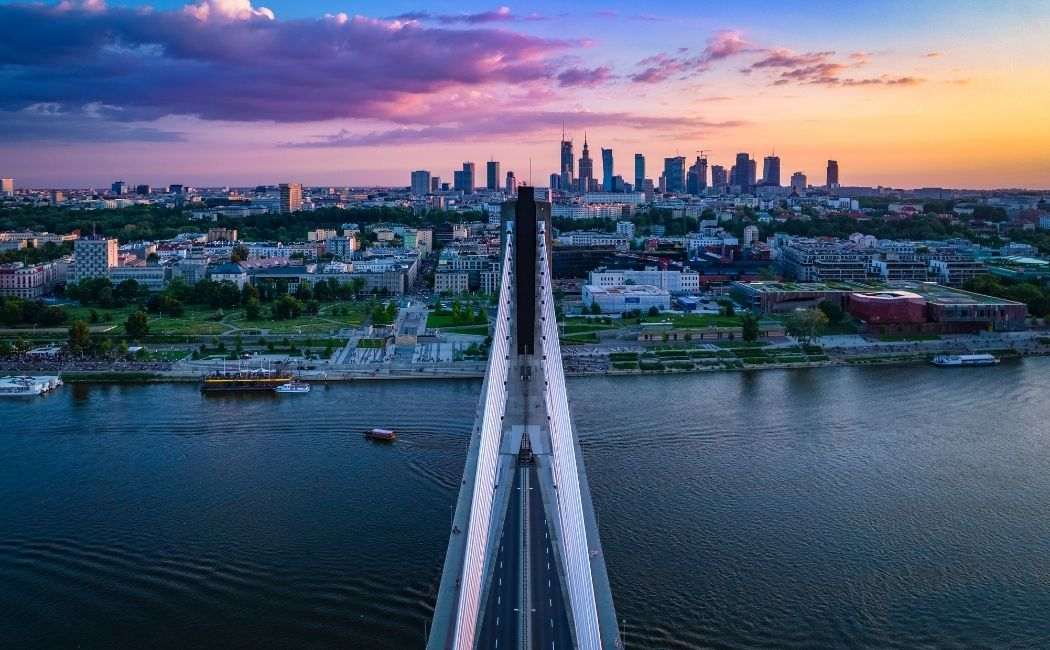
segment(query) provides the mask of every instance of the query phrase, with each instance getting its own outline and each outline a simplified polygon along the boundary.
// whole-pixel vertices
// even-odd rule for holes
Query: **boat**
[[[265,368],[226,370],[219,370],[204,376],[201,381],[200,390],[205,393],[224,392],[274,392],[277,387],[291,382],[295,379],[290,372]]]
[[[61,378],[57,376],[26,376],[9,376],[0,378],[0,397],[9,396],[13,397],[42,395],[55,389],[63,384]]]
[[[296,380],[292,381],[278,386],[273,390],[277,393],[294,393],[292,394],[307,393],[310,391],[310,384]]]
[[[365,437],[372,440],[388,442],[396,440],[396,433],[392,430],[378,428],[374,428],[365,432]]]
[[[984,366],[997,364],[1001,361],[992,354],[981,353],[979,354],[945,355],[939,355],[933,358],[931,364],[942,367]]]

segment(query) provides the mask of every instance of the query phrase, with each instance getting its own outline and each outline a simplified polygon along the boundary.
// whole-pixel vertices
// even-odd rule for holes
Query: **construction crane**
[[[712,153],[712,150],[700,149],[696,151],[697,155],[701,158],[706,160],[708,158],[708,154]]]

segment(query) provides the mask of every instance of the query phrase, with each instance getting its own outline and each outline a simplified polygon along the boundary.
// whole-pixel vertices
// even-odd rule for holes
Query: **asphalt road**
[[[523,473],[528,472],[530,489],[528,515],[530,546],[529,553],[532,611],[532,634],[529,647],[539,650],[568,650],[572,648],[572,640],[564,603],[548,525],[538,486],[538,478],[535,466],[527,466],[516,472],[509,506],[497,555],[492,585],[484,611],[479,647],[488,649],[517,648],[519,639],[520,590],[518,585],[522,554],[522,504],[521,493]]]

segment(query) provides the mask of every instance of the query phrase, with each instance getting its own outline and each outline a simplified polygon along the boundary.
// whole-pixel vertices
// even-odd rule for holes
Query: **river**
[[[568,388],[593,493],[615,599],[629,648],[880,647],[1045,647],[1050,635],[1050,404],[1046,398],[1050,359],[1032,358],[991,368],[950,370],[927,367],[850,368],[571,379]],[[315,388],[309,395],[205,397],[192,385],[66,386],[46,398],[0,400],[0,647],[35,648],[419,648],[433,604],[480,381],[366,381]],[[395,445],[368,444],[360,432],[373,426],[396,428],[401,436]]]

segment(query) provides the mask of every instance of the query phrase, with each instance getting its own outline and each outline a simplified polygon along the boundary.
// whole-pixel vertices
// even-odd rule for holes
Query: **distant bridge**
[[[487,372],[472,434],[427,647],[431,650],[490,648],[599,650],[623,648],[581,453],[569,413],[550,276],[550,203],[536,202],[532,187],[523,187],[513,205],[513,229],[506,222],[501,289]]]

